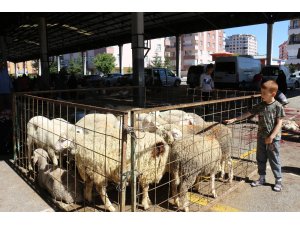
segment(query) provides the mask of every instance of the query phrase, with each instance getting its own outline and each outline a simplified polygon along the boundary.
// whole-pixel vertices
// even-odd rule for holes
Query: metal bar
[[[123,45],[121,45],[117,46],[119,47],[119,71],[122,75],[123,69],[122,61],[123,55]]]
[[[176,35],[176,73],[178,77],[181,77],[181,37],[180,35]]]
[[[47,89],[49,89],[49,70],[48,55],[47,36],[47,27],[45,18],[41,17],[39,20],[39,24],[40,42],[40,46],[41,62],[41,66],[42,74],[41,78],[42,82],[42,88]]]
[[[136,211],[136,196],[137,198],[136,191],[136,181],[135,164],[135,142],[134,135],[131,135],[131,211],[134,212]],[[135,113],[133,112],[130,113],[131,119],[131,127],[134,127],[134,123]]]
[[[267,65],[271,65],[272,57],[272,39],[273,27],[273,23],[268,23],[267,26]]]
[[[128,113],[125,113],[123,116],[122,126],[123,128],[122,133],[122,137],[121,162],[121,170],[120,179],[121,185],[120,197],[121,201],[120,206],[120,211],[123,212],[125,211],[126,195],[126,180],[123,179],[123,176],[126,171],[126,159],[127,141],[127,136],[128,118]]]
[[[139,106],[140,107],[144,107],[145,103],[145,98],[144,91],[145,87],[144,66],[144,13],[142,12],[135,12],[137,13],[132,13],[132,43],[133,77],[133,81],[134,85],[138,86],[138,90],[134,90],[134,97],[135,105]]]
[[[223,102],[227,102],[246,99],[260,97],[262,96],[259,94],[256,95],[246,96],[229,98],[225,99],[213,100],[202,102],[187,103],[183,104],[179,104],[171,106],[165,106],[150,108],[145,108],[141,109],[137,108],[138,109],[133,109],[131,110],[137,112],[142,113],[147,113],[155,111],[168,110],[175,109],[192,107],[201,106],[209,104],[219,103]]]

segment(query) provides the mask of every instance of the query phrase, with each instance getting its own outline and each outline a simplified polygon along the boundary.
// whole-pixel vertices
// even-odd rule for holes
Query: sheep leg
[[[195,184],[195,188],[200,194],[201,189],[200,184],[200,178],[199,174],[196,178]]]
[[[170,203],[177,206],[178,208],[179,206],[179,202],[178,189],[177,189],[180,182],[180,180],[178,172],[174,172],[176,173],[172,173],[171,190],[171,198],[169,199],[169,203]]]
[[[211,180],[211,190],[213,198],[216,198],[217,196],[215,188],[215,173],[214,172],[210,174],[212,175],[210,176]]]
[[[142,204],[144,209],[145,210],[149,209],[149,205],[151,205],[152,204],[150,199],[149,196],[148,192],[149,190],[149,184],[144,184],[146,185],[141,185],[143,190]]]
[[[28,136],[27,139],[27,153],[28,169],[29,171],[33,171],[32,163],[31,161],[32,151],[32,147],[33,143],[32,142],[32,138]]]
[[[189,212],[189,203],[187,195],[188,193],[188,186],[186,181],[182,181],[184,182],[180,183],[179,188],[179,195],[178,206],[179,210],[181,210],[185,212]]]
[[[106,187],[102,185],[101,186],[97,185],[96,188],[99,193],[101,198],[104,203],[104,205],[105,209],[111,212],[114,212],[115,210],[114,206],[112,204],[109,199],[106,191]]]
[[[228,159],[229,171],[229,183],[232,183],[233,179],[233,163],[231,158]]]
[[[55,152],[52,148],[48,148],[48,151],[50,159],[51,159],[54,166],[58,166],[58,160],[56,156]]]
[[[221,175],[219,180],[222,181],[224,181],[225,177],[225,161],[223,158],[221,161]]]
[[[91,202],[92,200],[92,195],[93,181],[89,179],[88,178],[85,182],[84,197],[88,202]]]

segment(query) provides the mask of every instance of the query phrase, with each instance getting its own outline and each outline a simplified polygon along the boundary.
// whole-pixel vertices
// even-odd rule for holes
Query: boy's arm
[[[276,121],[276,125],[273,130],[270,136],[266,138],[265,143],[266,144],[270,144],[274,141],[273,140],[275,137],[279,132],[282,126],[283,119],[281,118],[277,118]]]
[[[251,116],[253,114],[249,112],[247,112],[238,117],[232,119],[226,120],[224,120],[224,123],[229,124],[233,123],[237,121],[243,120]]]

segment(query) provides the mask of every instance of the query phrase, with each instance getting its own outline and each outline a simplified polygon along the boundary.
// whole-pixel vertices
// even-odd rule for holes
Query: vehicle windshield
[[[280,70],[279,67],[264,67],[262,70],[263,77],[264,76],[278,76]]]
[[[233,62],[218,62],[216,63],[216,67],[215,71],[218,72],[226,72],[230,74],[235,74],[235,63]]]

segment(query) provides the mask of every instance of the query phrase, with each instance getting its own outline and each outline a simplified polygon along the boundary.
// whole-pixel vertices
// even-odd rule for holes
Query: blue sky
[[[241,27],[236,28],[224,29],[225,32],[227,36],[229,36],[235,34],[251,34],[256,36],[258,44],[258,54],[261,55],[266,54],[266,50],[267,30],[267,25],[265,24],[259,24],[261,25],[256,25]],[[288,31],[289,21],[284,21],[280,22],[274,23],[273,28],[273,34],[272,53],[272,57],[277,58],[279,54],[279,50],[278,46],[282,43],[288,39]]]

